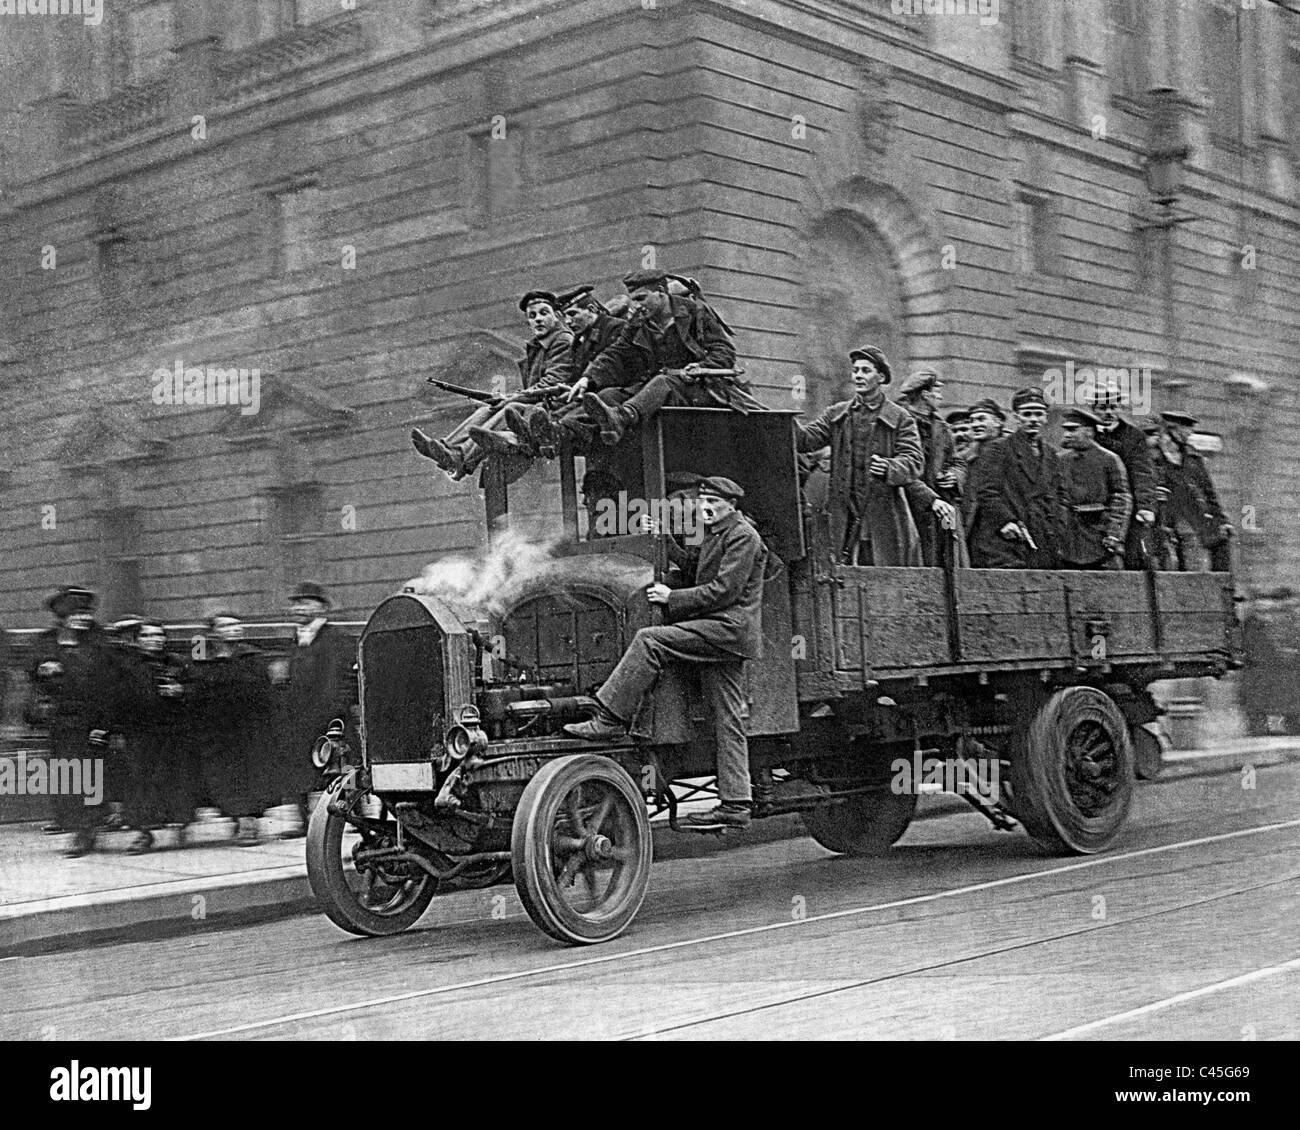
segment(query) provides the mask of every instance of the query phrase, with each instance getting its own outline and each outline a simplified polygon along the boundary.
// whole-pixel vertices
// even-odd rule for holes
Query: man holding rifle
[[[524,357],[518,362],[525,399],[544,398],[550,390],[558,393],[568,388],[573,379],[572,356],[573,335],[562,323],[558,314],[559,300],[550,291],[534,290],[525,294],[518,303],[533,332]],[[525,454],[517,442],[499,430],[506,422],[504,405],[508,399],[481,394],[484,404],[442,440],[433,438],[418,429],[412,429],[412,444],[420,454],[433,460],[453,479],[465,478],[482,462],[487,450],[508,454]]]
[[[731,408],[746,412],[764,408],[737,379],[735,349],[717,316],[705,302],[669,292],[668,274],[657,270],[645,270],[626,275],[623,281],[632,307],[627,326],[617,341],[592,362],[581,379],[587,383],[581,400],[590,419],[598,426],[602,442],[613,447],[628,429],[648,418],[666,405]]]

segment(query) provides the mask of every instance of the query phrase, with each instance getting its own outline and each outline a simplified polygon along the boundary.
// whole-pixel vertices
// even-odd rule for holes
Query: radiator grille
[[[366,757],[372,763],[427,761],[435,745],[441,742],[443,725],[441,709],[444,698],[444,675],[441,652],[441,633],[428,625],[374,632],[364,636],[361,647],[362,689],[362,711]]]

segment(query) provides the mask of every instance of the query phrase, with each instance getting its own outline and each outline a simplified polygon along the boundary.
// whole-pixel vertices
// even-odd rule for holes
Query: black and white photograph
[[[1262,1046],[1300,1039],[1300,0],[0,0],[0,1040],[51,1048],[23,1084],[47,1110],[74,1101],[157,1111],[213,1045],[269,1044],[259,1068],[347,1089],[419,1092],[427,1043],[873,1043],[904,1070],[918,1043],[1037,1045],[1046,1110],[1247,1106],[1283,1079]],[[562,1049],[555,1067],[570,1098],[600,1093]],[[306,1040],[344,1047],[290,1062]]]

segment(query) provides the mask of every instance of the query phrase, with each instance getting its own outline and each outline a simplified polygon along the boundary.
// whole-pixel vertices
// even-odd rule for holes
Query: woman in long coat
[[[924,469],[924,455],[916,423],[906,410],[884,398],[883,388],[892,377],[884,354],[872,346],[851,351],[856,397],[830,406],[807,425],[797,425],[799,452],[813,452],[830,447],[829,521],[832,543],[844,562],[887,566],[921,566],[920,539],[903,489],[920,478]]]
[[[144,619],[134,629],[135,654],[125,656],[119,670],[120,688],[114,699],[119,716],[113,728],[122,733],[132,776],[125,816],[137,833],[127,852],[140,855],[153,848],[153,831],[168,824],[187,824],[194,812],[194,774],[190,733],[192,697],[191,675],[187,664],[167,652],[165,633],[160,621]]]
[[[251,847],[259,842],[258,817],[269,805],[276,790],[271,755],[275,720],[273,694],[266,663],[261,651],[243,642],[243,625],[239,618],[224,612],[209,618],[210,648],[208,661],[198,665],[198,758],[205,787],[216,805],[227,815],[239,820],[235,844]]]

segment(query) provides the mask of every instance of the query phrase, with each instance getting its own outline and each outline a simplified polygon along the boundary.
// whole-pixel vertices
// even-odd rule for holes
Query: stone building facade
[[[1300,341],[1300,12],[1262,0],[549,0],[103,0],[103,20],[0,9],[0,624],[40,623],[43,593],[65,580],[100,585],[110,611],[142,610],[180,621],[220,604],[254,615],[275,612],[296,576],[318,576],[358,616],[434,557],[481,543],[481,499],[469,486],[453,487],[408,448],[409,426],[449,427],[462,405],[427,388],[429,374],[474,384],[511,371],[525,330],[514,303],[525,289],[593,281],[612,293],[622,273],[652,260],[698,277],[735,330],[746,370],[769,404],[812,411],[845,392],[845,348],[866,338],[884,344],[899,370],[929,362],[946,375],[952,404],[1101,366],[1144,373],[1145,406],[1195,410],[1227,505],[1239,519],[1244,579],[1274,582],[1300,560],[1295,524],[1297,391],[1290,352]],[[257,374],[257,403],[168,403],[165,370]]]

